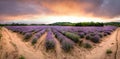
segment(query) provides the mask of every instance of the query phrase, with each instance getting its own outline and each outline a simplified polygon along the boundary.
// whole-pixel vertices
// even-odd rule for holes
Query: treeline
[[[58,23],[49,24],[52,25],[65,26],[102,26],[109,25],[116,26],[120,26],[120,22],[109,22],[105,23],[99,22],[84,22],[76,23],[64,22],[56,22]]]
[[[47,24],[30,24],[18,23],[14,23],[10,24],[0,24],[0,26],[32,26],[30,25],[35,26],[33,25],[37,26],[45,25]]]
[[[54,25],[61,26],[75,26],[76,24],[77,23],[65,22],[55,22],[57,23],[48,24],[51,25],[56,26]]]
[[[40,25],[49,26],[47,25],[52,26],[102,26],[109,25],[116,26],[120,26],[120,22],[109,22],[105,23],[99,22],[83,22],[77,23],[63,22],[55,22],[57,23],[47,24],[22,24],[24,23],[20,24],[19,23],[5,24],[0,24],[0,26],[42,26]]]
[[[108,25],[119,26],[120,28],[120,22],[107,22],[109,23],[105,23],[104,25]]]
[[[76,23],[75,26],[104,26],[104,23],[96,22],[97,23],[93,22],[84,22],[80,23]]]
[[[53,25],[66,26],[103,26],[104,24],[105,23],[95,22],[84,22],[76,23],[64,22],[59,22],[55,23],[49,25]]]

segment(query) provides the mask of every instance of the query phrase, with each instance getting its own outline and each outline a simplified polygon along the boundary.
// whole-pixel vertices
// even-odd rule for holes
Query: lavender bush
[[[62,46],[62,49],[66,52],[72,51],[70,50],[73,49],[73,44],[68,41],[65,40],[61,42]]]
[[[91,39],[91,35],[89,34],[87,34],[86,37],[87,40],[90,40]]]
[[[46,29],[44,29],[34,34],[31,44],[32,43],[33,45],[38,42],[37,41],[46,31]]]
[[[100,37],[97,35],[93,36],[92,35],[91,41],[95,43],[98,43],[100,41]]]
[[[45,42],[45,46],[47,50],[52,49],[56,48],[55,47],[55,42],[53,36],[53,35],[50,29],[49,28],[47,35]]]
[[[27,41],[32,37],[32,33],[26,33],[24,36],[24,40]]]
[[[68,32],[64,32],[63,34],[69,38],[76,43],[79,42],[79,36],[76,34]]]
[[[69,39],[62,34],[56,30],[54,30],[52,31],[56,34],[55,35],[60,42],[62,46],[62,48],[65,52],[69,52],[72,48],[73,50],[73,47],[74,43]]]
[[[89,43],[84,43],[83,47],[86,48],[92,48],[92,45]]]
[[[84,32],[80,32],[78,35],[81,37],[79,38],[84,38],[85,37],[85,33]]]
[[[37,43],[38,37],[34,37],[32,41],[32,45],[35,45],[33,44]]]

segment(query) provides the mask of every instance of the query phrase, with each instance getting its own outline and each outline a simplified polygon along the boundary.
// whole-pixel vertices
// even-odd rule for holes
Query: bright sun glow
[[[29,23],[44,24],[48,24],[58,22],[69,22],[73,23],[82,22],[107,22],[109,21],[99,18],[88,17],[84,17],[70,16],[37,16],[31,19],[15,20],[13,20],[13,22],[17,22],[24,23],[24,22]]]
[[[92,18],[88,17],[83,17],[69,16],[47,16],[43,17],[39,17],[35,20],[39,20],[40,23],[42,21],[48,23],[61,22],[74,22],[72,23],[81,22],[93,22],[91,21],[96,22],[104,22],[106,20],[102,20],[99,18],[94,18],[90,17]]]

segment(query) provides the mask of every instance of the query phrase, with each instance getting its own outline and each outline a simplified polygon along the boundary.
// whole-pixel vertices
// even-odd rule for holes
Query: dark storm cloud
[[[104,0],[79,0],[80,3],[87,3],[93,5],[93,9],[92,7],[85,10],[87,11],[85,12],[89,11],[87,12],[92,12],[92,13],[98,9],[104,2]]]
[[[111,18],[115,17],[119,17],[120,15],[120,0],[104,0],[103,4],[97,9],[95,11],[96,16],[100,16],[111,17]]]
[[[44,9],[46,8],[41,7],[43,6],[37,5],[35,3],[28,0],[0,0],[0,15],[4,15],[8,16],[6,15],[11,16],[22,15],[35,14],[39,14],[47,10]]]

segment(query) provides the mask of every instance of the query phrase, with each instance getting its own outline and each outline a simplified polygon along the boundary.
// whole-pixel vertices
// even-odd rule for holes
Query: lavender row
[[[71,50],[73,48],[74,42],[69,39],[59,32],[57,30],[53,29],[53,31],[57,39],[58,39],[62,46],[62,49],[67,52]]]
[[[34,32],[36,33],[43,29],[47,28],[43,26],[7,26],[5,27],[15,32],[18,32],[22,34]]]
[[[45,46],[47,50],[52,49],[56,48],[55,47],[55,43],[52,31],[50,30],[52,29],[48,29],[48,30],[45,42]]]
[[[37,41],[46,31],[46,29],[44,29],[40,31],[36,33],[35,33],[32,39],[32,44],[34,45]]]

